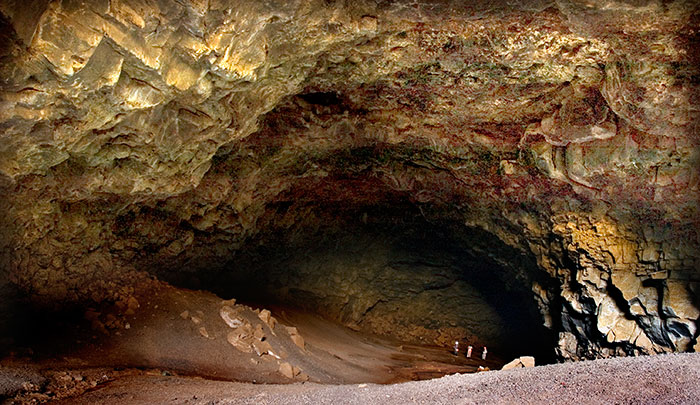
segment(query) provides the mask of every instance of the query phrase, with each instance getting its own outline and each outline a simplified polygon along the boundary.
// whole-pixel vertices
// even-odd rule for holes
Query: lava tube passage
[[[700,375],[700,181],[700,2],[693,0],[372,0],[350,1],[326,0],[0,0],[0,399],[15,403],[299,403],[376,402],[399,390],[386,403],[427,402],[685,402]],[[607,389],[612,380],[626,389]]]

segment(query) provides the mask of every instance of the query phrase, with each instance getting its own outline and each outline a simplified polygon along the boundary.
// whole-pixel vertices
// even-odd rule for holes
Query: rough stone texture
[[[482,246],[490,246],[501,251],[501,259],[505,260],[508,246],[497,246],[498,239],[473,231],[463,236],[464,240],[451,240],[433,225],[422,223],[409,227],[405,224],[382,230],[375,229],[368,213],[367,224],[361,228],[347,225],[343,231],[329,234],[322,231],[311,240],[294,241],[287,238],[270,241],[257,250],[237,254],[230,265],[219,271],[208,270],[206,277],[199,272],[194,273],[202,286],[221,295],[230,294],[243,300],[273,303],[305,309],[354,329],[398,339],[403,343],[425,344],[449,347],[458,339],[463,346],[472,345],[479,348],[486,345],[501,356],[513,356],[536,350],[551,352],[552,334],[540,326],[540,314],[527,287],[529,279],[521,285],[515,281],[518,276],[512,269],[501,267],[487,257],[473,257],[463,252],[463,244],[468,243],[472,250]],[[388,216],[375,213],[371,216],[386,221]],[[163,272],[160,277],[167,278],[169,273]],[[402,215],[411,215],[409,211],[402,211]],[[481,245],[475,239],[482,239]]]
[[[700,130],[698,126],[698,4],[693,1],[530,1],[521,4],[459,1],[417,2],[238,1],[234,6],[224,1],[71,1],[1,2],[0,69],[0,263],[9,280],[41,302],[123,301],[153,271],[230,266],[234,253],[252,239],[302,223],[311,227],[329,218],[317,213],[334,204],[343,208],[344,220],[360,216],[364,207],[412,204],[428,219],[484,229],[537,265],[523,269],[546,325],[560,334],[560,357],[573,358],[691,350],[698,337]],[[518,267],[476,243],[475,252]]]
[[[527,368],[535,366],[535,358],[531,356],[522,356],[506,364],[500,370],[507,370],[517,368]]]

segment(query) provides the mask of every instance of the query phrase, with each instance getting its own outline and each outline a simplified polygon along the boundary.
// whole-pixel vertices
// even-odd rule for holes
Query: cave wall
[[[293,224],[335,220],[312,214],[317,204],[337,201],[351,217],[358,207],[411,203],[426,217],[484,230],[535,261],[540,275],[528,281],[545,323],[560,335],[559,356],[574,359],[626,354],[697,350],[700,267],[698,80],[698,5],[692,1],[533,1],[520,4],[451,2],[217,1],[202,2],[120,1],[2,2],[0,126],[1,262],[7,279],[41,303],[124,300],[152,276],[148,271],[220,268],[256,236],[292,228]],[[489,252],[505,266],[515,266],[508,257]]]
[[[478,347],[485,346],[501,356],[516,356],[526,353],[537,354],[541,362],[553,357],[554,334],[542,326],[542,316],[530,290],[535,264],[530,262],[531,272],[522,271],[524,266],[507,268],[500,266],[485,253],[475,253],[482,246],[493,256],[509,249],[496,238],[477,229],[464,227],[451,229],[449,225],[430,223],[406,205],[400,214],[366,207],[359,210],[360,222],[354,222],[348,217],[340,226],[336,224],[343,213],[334,213],[333,218],[315,229],[299,228],[274,233],[254,243],[255,248],[238,251],[229,263],[216,270],[171,273],[165,270],[156,275],[176,285],[203,288],[214,292],[223,297],[236,297],[238,301],[306,310],[354,329],[408,343],[451,347],[456,340]],[[519,252],[510,249],[512,255],[525,262]],[[329,206],[322,209],[328,216]]]

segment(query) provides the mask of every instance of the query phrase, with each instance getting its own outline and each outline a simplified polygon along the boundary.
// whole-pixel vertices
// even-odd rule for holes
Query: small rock
[[[253,341],[252,345],[255,351],[258,356],[261,356],[268,353],[268,351],[272,350],[271,346],[268,342],[264,341]]]
[[[522,368],[523,366],[519,359],[515,359],[510,362],[504,365],[501,369],[502,370],[507,370],[517,368]]]
[[[251,353],[253,350],[249,344],[245,342],[240,334],[236,332],[230,332],[227,336],[227,341],[238,350],[247,353]]]
[[[258,315],[258,316],[263,322],[268,323],[270,319],[271,315],[271,313],[269,310],[265,309],[263,309]]]
[[[257,324],[256,327],[256,328],[253,334],[256,339],[261,340],[265,337],[265,335],[261,324]]]
[[[522,356],[522,357],[515,359],[503,366],[501,370],[506,370],[516,368],[527,368],[535,366],[535,361],[534,357],[530,356]]]
[[[303,350],[305,349],[305,342],[303,338],[298,332],[297,328],[295,327],[286,327],[287,332],[291,335],[290,336],[291,340],[299,347]]]
[[[137,299],[133,297],[129,297],[127,301],[127,308],[125,312],[125,315],[133,315],[140,306],[140,305]],[[157,304],[156,307],[157,309]]]
[[[273,332],[275,326],[277,322],[277,320],[272,316],[270,311],[266,309],[263,309],[258,315],[259,318],[268,325],[268,326]]]
[[[201,336],[202,336],[206,338],[210,338],[208,332],[205,327],[204,328],[203,326],[198,329]]]
[[[291,336],[291,339],[294,343],[296,345],[303,350],[305,349],[305,342],[302,336],[297,334]]]
[[[234,328],[238,328],[243,324],[242,320],[238,318],[238,312],[232,308],[228,306],[223,306],[220,310],[220,316],[229,327]]]
[[[190,317],[192,318],[190,318],[193,323],[197,325],[201,323],[202,322],[201,318],[193,316]]]
[[[521,356],[520,359],[521,362],[525,368],[530,368],[535,366],[535,358],[532,356]]]
[[[180,316],[183,320],[187,320],[189,317],[189,311],[186,310],[184,311],[180,314]]]
[[[290,379],[294,378],[293,366],[286,362],[285,362],[280,365],[279,370],[280,374]]]
[[[361,18],[359,26],[360,30],[365,31],[371,31],[369,32],[377,31],[378,25],[378,20],[376,17],[372,16],[365,16]]]

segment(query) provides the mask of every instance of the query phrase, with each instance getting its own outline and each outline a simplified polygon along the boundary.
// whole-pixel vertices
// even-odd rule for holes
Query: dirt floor
[[[586,404],[697,404],[700,397],[700,354],[674,354],[631,358],[622,358],[542,366],[501,371],[491,371],[472,374],[456,374],[437,379],[386,385],[368,384],[328,385],[312,383],[276,384],[257,384],[216,381],[180,376],[165,376],[154,371],[124,371],[118,376],[105,377],[105,381],[79,395],[52,402],[56,404],[301,404],[419,404],[423,403],[468,404],[563,404],[567,403]]]
[[[696,403],[700,393],[700,354],[668,355],[574,363],[513,370],[476,372],[479,368],[497,370],[507,361],[492,352],[485,361],[480,358],[480,348],[476,348],[472,358],[452,355],[448,348],[411,345],[357,332],[310,314],[287,308],[255,309],[232,300],[224,301],[210,293],[178,289],[162,284],[108,307],[89,309],[77,317],[32,319],[37,326],[24,341],[0,361],[0,396],[6,403],[123,404],[187,403],[192,404],[285,403],[563,403],[569,401],[580,403]]]
[[[14,398],[21,402],[44,402],[77,395],[107,382],[152,375],[183,376],[252,383],[285,384],[308,381],[323,384],[375,383],[384,384],[435,378],[450,374],[475,372],[479,368],[499,369],[505,360],[491,352],[486,360],[480,359],[481,347],[476,347],[471,358],[451,353],[450,348],[409,344],[352,330],[309,313],[289,308],[273,307],[271,311],[222,299],[208,292],[187,290],[157,283],[153,287],[111,305],[60,315],[28,316],[32,330],[17,338],[15,348],[0,361],[0,397]]]

